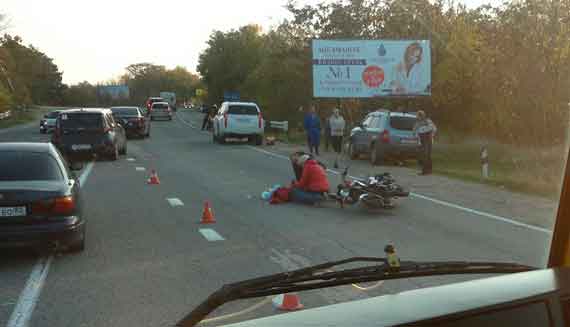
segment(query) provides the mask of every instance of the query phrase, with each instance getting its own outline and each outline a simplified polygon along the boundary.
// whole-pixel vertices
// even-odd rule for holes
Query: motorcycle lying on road
[[[396,183],[394,177],[389,173],[380,174],[363,179],[351,177],[349,175],[349,166],[340,174],[341,180],[337,187],[336,193],[329,193],[325,194],[325,199],[338,202],[342,209],[347,205],[353,205],[361,203],[369,208],[380,208],[389,209],[394,208],[394,201],[401,197],[408,197],[409,193],[400,185]],[[289,156],[298,181],[302,173],[302,168],[296,162],[296,158],[308,154],[303,152],[296,152]],[[326,167],[322,162],[318,162],[326,171]]]

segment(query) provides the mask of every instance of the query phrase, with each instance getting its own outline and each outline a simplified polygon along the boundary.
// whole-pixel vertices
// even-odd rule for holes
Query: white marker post
[[[483,146],[481,152],[481,159],[482,171],[482,175],[484,179],[488,179],[489,177],[489,166],[488,155],[488,151],[486,146]]]

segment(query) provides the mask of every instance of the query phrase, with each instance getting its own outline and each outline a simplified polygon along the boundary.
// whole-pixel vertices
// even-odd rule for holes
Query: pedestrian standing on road
[[[335,108],[332,115],[327,119],[327,123],[330,127],[330,133],[331,141],[333,149],[336,153],[334,168],[338,168],[338,162],[340,155],[342,151],[342,142],[345,128],[346,124],[344,118],[340,114],[340,109]]]
[[[320,118],[318,116],[316,112],[316,107],[312,106],[309,112],[305,117],[304,122],[304,127],[307,134],[307,138],[309,150],[311,154],[319,155],[320,136],[321,130]]]
[[[433,140],[437,131],[436,125],[428,118],[424,111],[421,110],[417,112],[417,120],[414,126],[414,133],[419,136],[420,146],[420,152],[418,157],[422,170],[419,174],[422,175],[427,175],[432,173],[432,165],[431,154],[432,150]]]
[[[214,104],[207,109],[203,118],[202,126],[201,130],[209,130],[211,127],[211,121],[217,110],[217,106]]]

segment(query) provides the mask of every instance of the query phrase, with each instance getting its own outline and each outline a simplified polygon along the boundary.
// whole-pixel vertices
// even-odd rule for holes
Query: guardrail
[[[270,127],[273,128],[283,130],[286,134],[288,131],[288,121],[270,121]]]
[[[11,117],[11,111],[5,111],[7,112],[0,113],[0,120],[1,120]]]

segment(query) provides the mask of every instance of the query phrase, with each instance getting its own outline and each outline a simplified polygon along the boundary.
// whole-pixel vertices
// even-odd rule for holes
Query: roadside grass
[[[25,109],[27,110],[14,110],[12,116],[6,119],[0,120],[0,129],[11,127],[36,121],[38,122],[38,129],[39,127],[39,121],[44,114],[48,112],[60,108],[54,107],[47,107],[36,106]]]
[[[554,200],[558,200],[567,152],[566,146],[558,146],[539,148],[502,144],[496,142],[486,141],[470,138],[464,138],[450,137],[446,135],[439,135],[434,147],[432,156],[434,173],[440,175],[467,181],[489,185],[521,193],[536,195]],[[489,163],[489,179],[483,179],[480,157],[482,144],[487,144]],[[288,143],[301,145],[306,143],[305,133],[296,131],[289,131]],[[269,133],[281,140],[287,141],[285,137]]]

